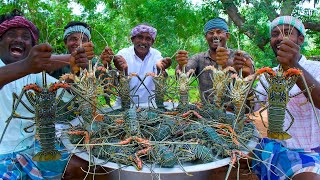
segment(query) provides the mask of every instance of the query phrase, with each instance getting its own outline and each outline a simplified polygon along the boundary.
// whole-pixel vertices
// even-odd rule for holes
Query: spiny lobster
[[[25,86],[18,97],[15,93],[13,94],[14,98],[12,113],[6,122],[8,123],[5,128],[1,137],[0,142],[1,142],[4,135],[8,126],[13,118],[17,118],[33,120],[35,121],[36,129],[36,133],[38,136],[41,147],[41,151],[36,154],[33,158],[34,161],[44,161],[57,160],[61,158],[61,155],[59,151],[55,150],[55,123],[59,117],[65,115],[57,113],[64,111],[73,99],[72,99],[64,105],[58,108],[58,105],[64,94],[64,90],[57,98],[57,90],[61,88],[64,89],[69,89],[70,85],[66,83],[55,83],[47,87],[46,76],[45,72],[42,73],[43,79],[43,87],[40,87],[36,84],[30,84]],[[31,113],[35,115],[34,117],[30,117],[20,116],[16,111],[20,103]],[[31,107],[22,101],[22,97],[25,95],[31,105]],[[33,93],[29,92],[33,90]],[[27,127],[25,131],[29,128]]]
[[[234,68],[229,66],[227,67],[223,70],[219,70],[217,69],[213,66],[206,66],[200,74],[205,71],[211,70],[212,71],[212,75],[210,76],[212,81],[212,88],[206,91],[201,95],[204,97],[202,98],[207,100],[208,101],[206,102],[211,104],[210,99],[213,99],[213,102],[217,108],[222,108],[223,106],[224,99],[226,96],[227,89],[227,85],[231,82],[232,78],[231,77],[230,72],[235,73],[236,73],[235,69]],[[210,92],[210,93],[206,98],[205,95],[207,93]]]
[[[264,82],[260,80],[260,83],[267,93],[267,95],[261,92],[255,91],[258,93],[263,95],[268,96],[268,105],[261,110],[259,112],[261,119],[262,119],[261,113],[267,109],[268,109],[268,121],[269,125],[268,127],[267,136],[274,139],[285,140],[291,138],[291,134],[290,136],[286,131],[290,128],[294,121],[294,118],[290,112],[286,107],[288,102],[289,102],[289,98],[293,97],[297,95],[289,96],[289,92],[295,84],[298,77],[302,75],[301,70],[293,68],[288,69],[287,71],[283,72],[281,65],[277,72],[268,67],[262,68],[255,72],[259,75],[264,74],[267,82],[269,85],[268,87]],[[286,111],[292,120],[290,124],[286,130],[283,130],[284,121],[285,117],[285,113]],[[262,121],[265,127],[266,127],[264,121]]]

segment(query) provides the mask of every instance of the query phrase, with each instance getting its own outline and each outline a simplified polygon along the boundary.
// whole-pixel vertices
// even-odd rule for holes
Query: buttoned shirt
[[[198,85],[200,93],[201,100],[204,104],[206,102],[204,98],[208,96],[211,92],[207,91],[211,89],[212,89],[213,85],[212,78],[211,80],[212,72],[213,71],[208,71],[201,72],[205,67],[210,66],[214,66],[215,68],[219,68],[215,60],[210,57],[209,50],[207,52],[203,52],[195,55],[190,58],[186,66],[186,71],[190,71],[188,70],[193,69],[195,70],[195,75],[197,76],[202,72],[202,74],[198,77]],[[228,65],[232,65],[236,50],[229,49],[230,53],[228,61]]]
[[[149,99],[150,96],[154,94],[153,91],[155,88],[155,86],[151,76],[145,77],[147,73],[152,72],[157,73],[156,63],[162,59],[161,53],[157,50],[151,47],[148,53],[144,59],[144,60],[140,59],[135,53],[134,49],[134,45],[123,49],[118,52],[117,55],[121,55],[126,61],[128,65],[128,74],[135,73],[139,75],[140,79],[140,80],[137,77],[132,77],[131,82],[130,80],[131,95],[137,95],[132,97],[135,103],[148,103]],[[116,103],[116,105],[119,104],[119,99]],[[139,81],[143,80],[143,84]],[[137,97],[138,95],[139,99]]]
[[[290,149],[302,149],[305,151],[309,151],[313,148],[320,147],[320,130],[319,125],[316,118],[315,113],[317,113],[320,118],[320,111],[317,107],[315,112],[314,112],[311,104],[308,100],[303,93],[289,99],[289,101],[286,107],[291,114],[294,118],[293,124],[287,132],[289,134],[293,137],[291,138],[280,142],[285,146]],[[303,55],[298,63],[317,80],[316,81],[320,82],[320,62],[307,60]],[[287,111],[285,114],[284,125],[283,130],[287,129],[292,120]],[[301,92],[301,89],[295,84],[289,92],[289,96],[291,96]],[[265,94],[267,94],[260,82],[257,85],[256,90]],[[257,93],[259,100],[263,101],[267,101],[268,97]],[[269,86],[266,81],[265,76],[262,76],[260,80],[268,87]],[[273,68],[276,72],[280,66]],[[254,108],[258,109],[259,107]]]

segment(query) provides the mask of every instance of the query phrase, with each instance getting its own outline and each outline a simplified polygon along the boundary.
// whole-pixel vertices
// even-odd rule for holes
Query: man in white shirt
[[[115,57],[110,47],[106,47],[102,55],[102,61],[104,65],[110,64],[112,59],[116,68],[120,71],[124,72],[128,74],[135,73],[141,78],[139,79],[144,79],[144,85],[139,86],[141,83],[138,78],[133,77],[130,82],[130,88],[133,89],[134,87],[138,88],[131,91],[131,93],[136,92],[134,95],[138,95],[140,99],[133,97],[133,101],[136,103],[148,103],[149,97],[152,95],[155,88],[154,82],[152,81],[152,77],[148,77],[144,78],[146,74],[152,72],[158,74],[158,72],[163,71],[168,68],[171,64],[171,59],[162,57],[160,52],[152,47],[155,41],[157,30],[153,27],[149,25],[145,24],[140,24],[133,28],[131,32],[131,40],[133,45],[127,48],[121,49]]]
[[[24,86],[31,84],[36,84],[41,87],[42,85],[42,71],[51,71],[63,67],[70,59],[72,55],[63,55],[55,56],[51,55],[52,47],[48,44],[42,44],[36,45],[38,41],[39,32],[34,24],[22,16],[20,12],[16,10],[9,14],[0,15],[0,133],[3,137],[0,147],[0,179],[23,179],[27,178],[38,179],[42,179],[46,178],[53,179],[61,179],[61,175],[66,164],[63,160],[67,158],[62,155],[61,159],[57,161],[53,161],[37,163],[33,162],[30,158],[35,148],[34,142],[35,128],[29,128],[34,122],[34,121],[17,118],[12,119],[5,133],[4,129],[7,125],[6,121],[12,113],[13,93],[20,94]],[[73,55],[77,66],[84,68],[89,64],[84,49],[79,49]],[[21,116],[30,117],[35,116],[20,104],[17,111]],[[47,84],[53,83],[58,80],[48,75],[47,76]],[[26,103],[26,107],[31,105],[24,95],[21,100]],[[28,127],[28,132],[24,130]]]

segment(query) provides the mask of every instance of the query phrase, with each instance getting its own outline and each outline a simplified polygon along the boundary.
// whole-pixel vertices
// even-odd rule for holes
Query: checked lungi
[[[56,145],[56,149],[60,151],[63,157],[60,160],[52,161],[36,162],[31,159],[35,153],[40,151],[40,147],[37,140],[33,147],[31,147],[26,150],[19,152],[15,152],[8,154],[0,155],[0,179],[7,180],[14,180],[18,179],[27,180],[31,179],[34,180],[42,180],[46,179],[55,180],[60,180],[65,167],[68,161],[70,154],[66,151],[64,146],[60,145]]]
[[[252,167],[255,174],[262,180],[274,180],[291,178],[296,174],[304,172],[312,172],[320,174],[320,152],[318,148],[311,152],[305,152],[301,150],[291,150],[285,147],[280,143],[276,141],[267,138],[263,138],[256,148],[261,150],[254,150],[254,158],[260,160],[252,160]],[[262,162],[258,161],[261,160]]]

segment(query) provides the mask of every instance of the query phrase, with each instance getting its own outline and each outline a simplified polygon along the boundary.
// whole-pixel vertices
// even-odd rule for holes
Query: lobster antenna
[[[287,36],[291,36],[292,32],[294,28],[293,26],[292,28],[291,25],[289,25],[289,35]],[[291,28],[291,29],[290,31],[290,26]]]
[[[310,90],[308,86],[305,78],[303,74],[302,75],[301,77],[306,88],[308,96],[310,97],[310,102],[312,106],[314,112],[319,126],[320,128],[320,121],[318,117],[317,112],[315,108],[315,107],[311,94]]]
[[[280,32],[280,35],[281,33],[282,37],[285,37],[284,30],[282,32],[281,29],[278,27],[280,26],[276,26]]]
[[[257,77],[257,75],[255,72],[253,79],[252,79],[247,92],[246,91],[245,98],[243,99],[247,99],[250,92],[250,89],[252,89],[252,87]],[[245,103],[242,103],[239,111],[240,112],[243,110],[244,106]],[[238,113],[236,118],[235,121],[235,122],[238,122],[239,117],[241,113]],[[235,127],[236,123],[233,125],[233,130]]]
[[[46,71],[42,71],[42,82],[43,80],[42,84],[43,82],[43,87],[47,87],[46,73]]]
[[[106,39],[104,37],[100,32],[93,28],[93,30],[99,34],[102,38],[106,45],[107,46],[109,46]]]
[[[242,71],[244,69],[240,68],[239,71],[239,77],[242,78],[243,78]]]
[[[237,34],[236,38],[237,36],[237,41],[238,51],[240,51],[240,40],[238,32]]]
[[[218,47],[221,47],[221,40],[219,35],[218,38]],[[218,70],[222,70],[222,69],[221,65],[218,65]]]
[[[81,31],[80,40],[79,38],[80,44],[80,48],[82,48],[83,39],[84,35],[84,32]]]

